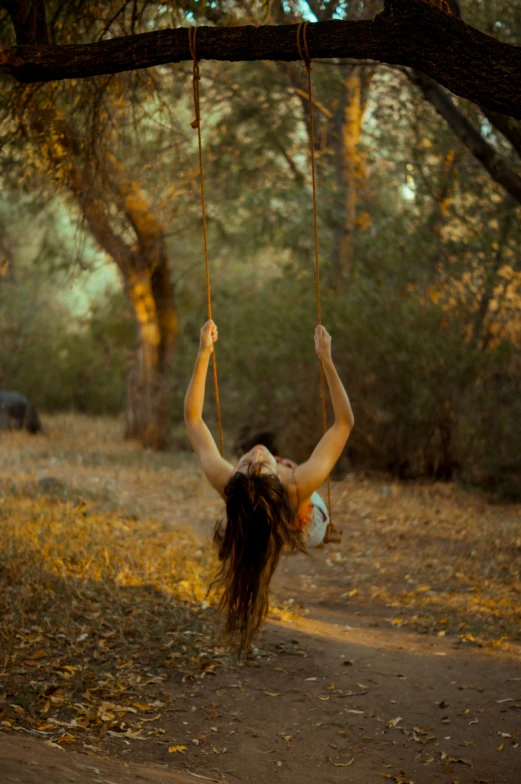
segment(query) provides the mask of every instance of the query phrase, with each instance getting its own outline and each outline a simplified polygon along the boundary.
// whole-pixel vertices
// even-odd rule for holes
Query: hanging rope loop
[[[206,208],[204,184],[200,105],[199,82],[201,78],[197,57],[196,44],[197,27],[190,27],[188,31],[188,41],[193,64],[193,94],[195,118],[191,124],[192,128],[197,129],[198,143],[200,189],[205,265],[207,305],[208,320],[212,320],[211,286],[210,279]],[[220,449],[221,455],[224,456],[223,436],[222,427],[215,346],[212,353],[213,380],[214,386],[219,435]]]
[[[200,119],[199,92],[199,87],[198,82],[201,80],[199,66],[196,54],[196,41],[197,27],[192,27],[188,29],[188,39],[190,51],[193,63],[193,84],[194,102],[195,118],[191,124],[191,127],[195,129],[199,127]]]
[[[311,72],[311,60],[307,40],[307,30],[308,22],[300,22],[297,28],[297,46],[299,54],[306,68],[308,87],[309,133],[310,143],[310,156],[312,180],[313,220],[315,253],[316,300],[317,304],[317,316],[318,324],[322,325],[321,312],[320,278],[317,198],[315,154],[314,121]],[[323,431],[327,432],[327,416],[324,369],[321,361],[320,366],[320,379]],[[328,508],[330,523],[324,541],[329,542],[331,532],[338,532],[332,520],[330,477],[328,476],[327,482],[328,498]]]
[[[309,23],[307,22],[300,22],[297,28],[297,46],[300,57],[304,62],[306,69],[311,70],[311,61],[307,41],[307,27]]]

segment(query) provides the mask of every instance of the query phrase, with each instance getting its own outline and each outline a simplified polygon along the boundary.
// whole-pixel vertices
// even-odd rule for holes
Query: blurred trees
[[[408,70],[355,61],[326,61],[313,64],[324,324],[332,331],[335,357],[352,399],[357,422],[342,466],[390,470],[401,477],[458,475],[488,487],[521,496],[521,423],[519,202],[514,191],[519,177],[519,124],[457,99]],[[138,348],[127,392],[127,432],[156,447],[166,439],[168,391],[170,420],[179,420],[205,308],[196,147],[192,121],[190,66],[185,64],[91,79],[24,87],[5,82],[1,100],[3,116],[2,182],[10,194],[30,193],[0,223],[1,385],[18,387],[49,407],[71,406],[95,412],[117,410],[130,360],[130,312],[138,329]],[[219,365],[224,424],[231,436],[244,425],[276,428],[289,456],[304,458],[320,433],[318,370],[312,343],[315,309],[306,83],[299,63],[221,63],[201,61],[201,96],[214,312],[220,328]],[[304,8],[307,19],[372,16],[377,10],[365,3],[120,3],[89,3],[48,3],[49,39],[60,43],[130,34],[171,23],[219,25],[297,22]],[[118,292],[92,304],[92,312],[78,320],[57,299],[51,261],[67,266],[71,251],[52,239],[52,218],[43,257],[37,250],[20,279],[13,244],[19,216],[38,213],[38,202],[61,203],[80,234],[90,235],[119,271],[128,304]],[[464,3],[465,16],[474,25],[511,43],[519,42],[519,22],[508,5],[476,3]],[[449,106],[445,115],[430,97],[433,92]],[[466,133],[458,133],[448,116],[457,118]],[[31,339],[20,340],[31,322]],[[38,281],[38,297],[29,291]]]

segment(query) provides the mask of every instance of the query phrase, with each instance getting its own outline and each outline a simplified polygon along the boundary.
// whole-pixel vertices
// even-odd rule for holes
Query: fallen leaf
[[[265,691],[264,693],[269,696],[274,697],[280,696],[280,693],[278,692],[271,692]]]
[[[168,752],[171,753],[175,753],[182,752],[188,749],[187,748],[187,747],[183,745],[173,745],[168,748]]]
[[[347,767],[351,765],[354,761],[355,758],[353,756],[352,759],[347,763],[335,763],[330,757],[329,759],[334,766],[337,767]]]
[[[61,744],[62,743],[74,743],[78,740],[77,739],[71,735],[67,734],[57,739],[57,743]]]

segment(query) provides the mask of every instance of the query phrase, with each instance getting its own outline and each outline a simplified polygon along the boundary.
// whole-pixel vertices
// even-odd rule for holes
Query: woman
[[[354,424],[353,415],[347,394],[338,375],[331,356],[331,337],[320,324],[315,330],[315,350],[322,364],[330,393],[335,420],[323,436],[307,461],[299,465],[275,456],[264,446],[258,445],[242,456],[235,467],[221,456],[214,440],[202,417],[208,364],[219,332],[211,319],[201,329],[199,349],[191,381],[186,394],[184,412],[188,434],[206,477],[226,503],[226,517],[218,526],[214,536],[222,564],[211,586],[223,589],[219,607],[226,616],[226,632],[236,639],[239,653],[246,652],[268,613],[270,581],[283,550],[305,550],[322,542],[329,522],[326,506],[316,491],[328,476],[340,456]]]

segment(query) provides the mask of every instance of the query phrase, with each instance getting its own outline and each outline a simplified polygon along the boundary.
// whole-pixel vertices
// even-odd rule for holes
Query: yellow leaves
[[[332,764],[336,767],[348,767],[352,765],[354,761],[355,757],[353,757],[346,763],[335,763],[330,757],[329,759]]]
[[[181,753],[187,750],[187,746],[181,745],[173,745],[168,748],[168,752],[171,753]]]
[[[368,212],[363,212],[357,215],[356,222],[357,226],[364,230],[368,230],[373,224],[373,220]]]
[[[61,736],[56,742],[60,744],[67,743],[75,743],[77,739],[71,735],[67,734],[68,735]]]
[[[43,649],[41,649],[32,654],[30,658],[33,660],[36,660],[44,658],[48,656],[48,652]]]

